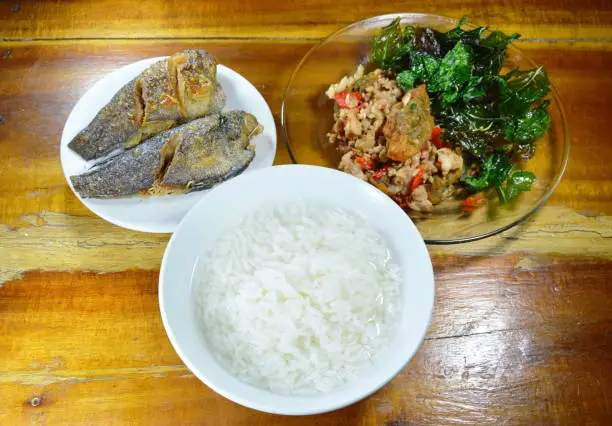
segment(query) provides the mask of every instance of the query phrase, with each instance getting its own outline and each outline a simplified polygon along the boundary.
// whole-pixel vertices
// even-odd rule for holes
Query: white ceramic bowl
[[[167,246],[160,272],[159,300],[163,323],[172,345],[188,368],[202,381],[216,392],[237,403],[258,410],[278,414],[299,415],[321,413],[345,407],[375,392],[395,376],[410,360],[423,340],[432,314],[435,290],[431,261],[422,238],[408,216],[388,197],[372,186],[347,174],[331,169],[313,166],[289,165],[257,170],[237,177],[211,190],[182,220]],[[364,371],[354,380],[330,392],[306,396],[283,396],[251,386],[235,378],[215,360],[196,322],[195,303],[192,293],[192,276],[199,255],[209,249],[225,230],[236,226],[244,216],[261,207],[296,198],[297,194],[303,199],[349,210],[360,216],[375,227],[379,233],[385,237],[402,272],[401,313],[394,336],[388,348],[381,354],[376,363]]]

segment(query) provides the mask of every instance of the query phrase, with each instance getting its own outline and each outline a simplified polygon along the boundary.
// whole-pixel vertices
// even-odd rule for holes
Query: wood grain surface
[[[609,28],[612,23],[612,9],[608,0],[393,0],[382,2],[367,0],[312,0],[273,2],[258,0],[230,1],[226,0],[196,1],[158,0],[139,2],[128,0],[77,1],[26,1],[4,1],[0,7],[0,14],[4,19],[0,34],[4,39],[21,39],[25,38],[44,39],[66,38],[73,39],[122,38],[208,38],[213,37],[236,38],[319,38],[355,21],[372,16],[390,13],[408,12],[429,13],[458,18],[464,15],[470,15],[473,21],[520,33],[529,38],[548,39],[572,39],[612,40]]]
[[[612,408],[612,152],[608,130],[612,108],[612,8],[609,1],[539,0],[394,1],[386,2],[308,0],[276,4],[262,0],[195,2],[153,1],[143,4],[120,0],[93,2],[14,1],[0,3],[0,354],[0,425],[109,424],[184,425],[378,425],[395,426],[437,424],[609,424]],[[434,318],[424,343],[408,366],[389,384],[366,400],[332,413],[308,417],[284,417],[254,412],[224,399],[198,381],[180,361],[163,331],[157,301],[158,268],[168,237],[122,230],[94,216],[75,198],[65,183],[59,161],[59,141],[63,125],[74,104],[94,82],[109,72],[140,59],[168,54],[189,47],[205,47],[222,63],[239,71],[261,91],[278,121],[283,89],[300,58],[323,36],[356,19],[378,14],[409,11],[437,13],[455,17],[470,13],[474,22],[525,35],[521,46],[532,59],[546,67],[564,103],[572,135],[571,157],[567,173],[548,204],[527,222],[499,236],[460,246],[430,246],[436,277],[437,292]],[[280,139],[276,163],[290,162]]]

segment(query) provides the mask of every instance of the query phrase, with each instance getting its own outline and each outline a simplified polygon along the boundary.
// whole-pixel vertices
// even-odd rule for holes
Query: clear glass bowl
[[[362,20],[337,31],[308,52],[299,64],[291,78],[284,94],[281,117],[282,130],[287,149],[294,162],[336,168],[340,158],[334,147],[327,142],[326,135],[333,125],[333,103],[323,94],[329,85],[336,82],[343,76],[353,73],[358,64],[367,64],[371,40],[378,30],[399,16],[402,23],[446,31],[456,26],[457,20],[435,15],[421,14],[391,14]],[[478,208],[472,213],[463,212],[460,201],[444,202],[431,213],[408,212],[428,244],[449,244],[473,241],[497,234],[512,227],[527,218],[546,202],[562,177],[568,161],[570,140],[565,116],[558,96],[553,87],[550,96],[552,102],[549,108],[552,124],[547,134],[537,142],[535,156],[521,165],[522,169],[530,170],[536,174],[537,180],[531,191],[504,205],[500,204],[496,195],[492,195],[485,206]],[[533,68],[537,66],[517,48],[509,46],[505,67]]]

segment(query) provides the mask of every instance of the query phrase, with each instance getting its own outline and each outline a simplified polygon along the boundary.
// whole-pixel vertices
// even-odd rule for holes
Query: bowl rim
[[[527,213],[515,220],[494,230],[472,236],[453,239],[430,239],[424,238],[425,244],[438,245],[447,245],[473,242],[496,235],[508,230],[525,221],[538,211],[550,198],[565,174],[569,160],[571,142],[569,126],[561,99],[552,81],[550,81],[550,95],[559,111],[560,121],[563,128],[563,143],[564,147],[558,174],[550,183],[548,189],[533,207]],[[289,91],[296,76],[309,57],[321,46],[329,40],[344,32],[367,23],[391,20],[397,18],[405,19],[430,18],[444,20],[451,24],[457,24],[460,20],[441,15],[422,13],[395,13],[374,16],[357,21],[339,29],[322,39],[305,54],[296,67],[284,89],[281,107],[281,131],[285,147],[293,164],[298,164],[289,142],[287,115],[287,107],[286,103],[289,95]],[[533,60],[524,54],[522,50],[514,45],[508,47],[515,50],[521,54],[523,59],[530,63],[534,67],[538,66]],[[464,26],[473,28],[477,26],[467,22]]]
[[[408,226],[412,228],[417,238],[414,242],[422,247],[424,255],[423,271],[427,276],[427,282],[419,282],[418,287],[427,286],[426,297],[428,302],[423,311],[426,316],[421,317],[425,322],[425,327],[416,334],[416,345],[401,354],[401,360],[393,362],[394,370],[381,375],[375,381],[374,386],[368,387],[358,385],[358,378],[349,395],[338,401],[328,398],[335,390],[305,397],[298,395],[291,396],[272,394],[276,398],[284,399],[286,406],[278,406],[245,397],[232,388],[209,379],[205,369],[198,365],[185,353],[172,326],[166,296],[171,285],[168,273],[170,256],[176,245],[178,238],[186,238],[181,230],[186,227],[190,217],[198,215],[198,206],[206,205],[210,208],[211,203],[206,203],[205,199],[223,188],[224,191],[232,187],[226,183],[212,189],[183,219],[171,237],[164,252],[159,274],[158,293],[159,307],[164,329],[174,349],[188,369],[203,383],[218,394],[236,403],[255,410],[276,414],[289,415],[309,415],[333,411],[346,407],[366,398],[379,390],[397,376],[408,364],[422,345],[432,321],[435,304],[436,284],[431,258],[420,233],[410,217],[406,216]],[[347,180],[373,194],[380,197],[386,209],[401,209],[394,202],[378,189],[355,177],[334,169],[311,165],[291,165],[278,166],[256,170],[232,179],[233,185],[247,179],[257,179],[257,175],[276,174],[288,169],[309,169]],[[312,405],[310,409],[295,410],[289,405],[290,399],[308,398]],[[401,286],[407,286],[404,279]],[[192,291],[190,282],[188,291]],[[188,321],[189,314],[184,313]],[[395,336],[394,341],[402,337]]]

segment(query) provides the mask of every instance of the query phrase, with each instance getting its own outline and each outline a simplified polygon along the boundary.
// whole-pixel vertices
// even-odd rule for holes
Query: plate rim
[[[497,228],[483,233],[455,238],[424,238],[425,244],[436,245],[451,245],[468,243],[477,241],[503,233],[526,221],[538,212],[552,196],[567,171],[571,146],[571,136],[570,129],[563,103],[554,83],[550,81],[550,95],[559,111],[561,125],[563,129],[563,153],[557,176],[549,183],[549,188],[527,213]],[[293,70],[283,90],[280,117],[281,136],[286,150],[293,164],[305,164],[297,161],[289,139],[288,126],[288,113],[287,100],[291,86],[298,72],[310,56],[320,47],[328,41],[350,29],[372,23],[386,21],[399,18],[403,21],[407,19],[433,18],[447,23],[456,25],[459,21],[458,19],[433,13],[405,12],[397,12],[367,17],[347,24],[322,38],[305,53]],[[524,59],[534,67],[539,66],[529,56],[524,54],[524,50],[513,44],[508,47],[522,54]],[[476,28],[476,24],[466,23],[465,27]],[[550,128],[547,132],[553,131]]]
[[[122,66],[102,76],[94,82],[76,102],[65,120],[60,138],[59,149],[60,162],[64,179],[74,195],[88,210],[96,216],[116,226],[129,230],[147,233],[160,234],[173,233],[181,222],[182,218],[170,226],[162,224],[150,225],[131,222],[99,210],[86,199],[81,197],[74,188],[70,180],[64,151],[70,149],[66,146],[70,142],[66,134],[68,122],[75,112],[83,108],[80,104],[107,80],[126,72],[130,67],[149,66],[158,61],[169,58],[171,56],[160,56],[140,59]],[[266,99],[253,83],[237,71],[223,64],[217,64],[217,72],[227,73],[231,80],[237,80],[253,89],[261,98],[265,107],[263,111],[274,124],[270,130],[272,138],[272,155],[270,160],[265,162],[262,166],[255,169],[271,167],[274,163],[278,146],[278,137],[274,115]],[[122,199],[145,199],[146,197],[132,195]],[[122,77],[123,85],[114,92],[113,96],[129,81]],[[202,198],[206,195],[207,191],[201,191],[198,198]],[[201,200],[196,200],[186,214]],[[190,194],[179,194],[172,197],[184,197]],[[91,199],[99,201],[103,199]]]

